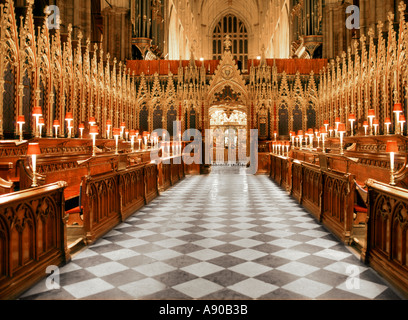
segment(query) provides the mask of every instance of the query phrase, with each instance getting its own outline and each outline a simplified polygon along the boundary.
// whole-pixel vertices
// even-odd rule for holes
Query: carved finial
[[[229,35],[226,35],[226,38],[224,42],[226,52],[227,51],[229,51],[232,45],[232,43],[231,39]]]
[[[387,16],[387,18],[390,23],[391,26],[394,21],[394,18],[395,16],[393,12],[389,12]]]
[[[401,1],[399,4],[398,9],[399,13],[400,11],[401,17],[403,17],[406,9],[406,3],[405,5],[404,1]]]
[[[373,27],[369,28],[368,35],[371,39],[372,38],[375,36],[375,32],[373,28],[371,28]]]

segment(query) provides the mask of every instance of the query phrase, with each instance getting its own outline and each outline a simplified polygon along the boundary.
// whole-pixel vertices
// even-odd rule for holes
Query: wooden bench
[[[408,223],[408,194],[406,189],[393,186],[371,179],[366,182],[368,190],[368,218],[367,249],[361,253],[363,260],[371,266],[387,280],[397,288],[408,298],[408,231],[407,227]]]
[[[14,299],[37,282],[45,277],[47,267],[54,265],[59,267],[70,260],[70,255],[67,247],[65,217],[63,206],[64,199],[63,192],[66,187],[66,182],[59,182],[53,184],[0,196],[0,246],[1,250],[0,259],[0,299]]]

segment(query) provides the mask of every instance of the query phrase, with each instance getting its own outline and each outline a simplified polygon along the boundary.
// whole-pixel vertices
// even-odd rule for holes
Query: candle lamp
[[[344,154],[343,145],[343,137],[346,132],[346,128],[345,123],[340,123],[338,128],[338,132],[340,136],[340,154],[342,155]]]
[[[370,135],[373,135],[373,121],[375,117],[375,110],[373,109],[369,109],[368,112],[368,116],[370,124]]]
[[[395,134],[400,134],[399,129],[400,129],[399,124],[399,114],[403,112],[402,108],[402,104],[401,103],[397,103],[394,105],[393,112],[394,112],[396,121],[395,126]]]
[[[326,130],[327,131],[328,131],[329,123],[329,121],[328,120],[324,120],[324,126]]]
[[[135,129],[134,131],[133,129],[129,131],[129,134],[131,142],[131,149],[133,153],[134,151],[134,140],[136,136],[136,134]]]
[[[365,137],[367,135],[367,131],[369,126],[368,121],[365,121],[364,120],[363,125],[365,132]]]
[[[384,123],[386,127],[386,135],[389,135],[390,133],[390,126],[392,123],[391,124],[391,120],[388,116],[387,119],[386,117]]]
[[[316,136],[318,142],[317,147],[319,148],[320,147],[321,133],[319,132]]]
[[[38,124],[39,126],[39,118],[43,116],[41,107],[39,106],[35,106],[37,107],[34,107],[32,115],[35,117],[35,136],[38,137],[39,135]]]
[[[96,120],[95,117],[90,117],[88,122],[89,122],[90,127],[94,126],[96,124]]]
[[[404,133],[404,127],[406,120],[405,116],[401,114],[399,117],[399,121],[401,133],[402,136]]]
[[[286,141],[285,143],[286,151],[286,155],[288,158],[289,155],[290,141]]]
[[[36,162],[37,156],[41,154],[40,148],[39,147],[39,143],[29,143],[27,150],[27,156],[31,156],[32,160],[33,181],[33,182],[31,186],[33,187],[37,187],[38,186],[37,179],[36,166]]]
[[[25,123],[25,119],[24,115],[19,115],[21,116],[18,116],[17,122],[19,126],[19,140],[22,141],[23,139],[23,126]]]
[[[112,132],[115,140],[115,154],[117,155],[119,153],[118,150],[118,142],[120,135],[120,128],[113,128]]]
[[[121,131],[120,136],[122,140],[124,136],[124,132],[125,130],[126,124],[125,122],[121,122],[120,127]]]
[[[129,129],[125,129],[125,140],[128,141],[129,131]]]
[[[274,134],[274,141],[277,141],[277,132],[275,129]]]
[[[329,138],[332,137],[333,131],[334,131],[332,126],[330,126],[328,130],[329,132]]]
[[[299,147],[302,148],[303,135],[303,131],[301,130],[298,131],[299,143]]]
[[[39,118],[38,127],[39,125],[39,137],[42,137],[42,128],[45,124],[45,122],[44,118]]]
[[[53,122],[53,126],[55,130],[55,137],[57,140],[58,136],[58,132],[60,125],[60,121],[58,120],[54,120]]]
[[[96,154],[96,137],[99,133],[99,131],[98,126],[94,125],[90,127],[90,132],[88,133],[92,136],[93,144],[93,152],[92,156],[95,156]]]
[[[341,122],[340,118],[338,117],[336,117],[335,120],[335,130],[334,128],[335,133],[335,137],[339,136],[338,135],[338,131],[339,125]]]
[[[379,131],[379,121],[378,119],[374,119],[373,121],[374,133],[375,137],[378,133]]]
[[[354,122],[356,121],[356,117],[355,114],[350,114],[348,118],[349,122],[350,122],[351,132],[351,136],[354,136]]]
[[[112,126],[112,121],[110,120],[106,120],[107,132],[107,139],[110,139],[110,134]]]
[[[81,123],[81,125],[80,123],[78,127],[80,131],[80,138],[83,139],[83,132],[85,128],[85,127],[84,123]]]
[[[71,129],[72,131],[71,123],[73,120],[73,116],[71,112],[67,112],[65,118],[66,122],[67,120],[68,126],[67,124],[68,130],[68,138],[71,138]]]
[[[395,162],[394,164],[395,158],[395,153],[397,153],[399,152],[398,148],[398,144],[397,141],[388,141],[386,147],[386,152],[389,153],[390,153],[390,185],[396,185],[395,180],[394,173],[395,175]]]
[[[322,147],[324,153],[325,151],[325,139],[327,135],[327,130],[324,128],[326,127],[322,127],[320,130],[322,138]]]
[[[292,146],[295,146],[295,140],[296,136],[295,132],[292,131],[291,134]]]
[[[310,148],[313,148],[313,140],[314,134],[313,129],[309,128],[311,129],[308,129],[308,134],[309,138]]]

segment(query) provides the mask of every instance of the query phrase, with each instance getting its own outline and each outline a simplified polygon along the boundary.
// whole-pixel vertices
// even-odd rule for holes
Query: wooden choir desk
[[[270,153],[270,177],[285,189],[320,222],[343,242],[358,249],[362,260],[369,264],[398,288],[408,297],[408,169],[408,139],[403,136],[394,135],[390,136],[364,136],[348,137],[344,139],[344,154],[340,155],[340,139],[328,139],[325,152],[315,144],[313,149],[305,148],[293,148],[287,157]],[[396,186],[390,186],[390,157],[386,150],[387,141],[397,141],[399,153],[395,155],[395,176]]]

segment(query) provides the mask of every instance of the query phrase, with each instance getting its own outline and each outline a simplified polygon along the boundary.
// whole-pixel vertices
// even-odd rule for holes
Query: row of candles
[[[307,146],[307,139],[309,138],[310,148],[313,148],[313,142],[315,138],[318,142],[318,147],[320,147],[320,141],[322,141],[322,148],[325,153],[325,144],[326,138],[333,138],[340,137],[340,154],[344,154],[343,145],[343,139],[347,132],[345,123],[342,123],[338,116],[335,120],[335,127],[331,126],[328,120],[324,120],[324,125],[319,129],[310,129],[304,134],[303,130],[299,130],[297,134],[294,131],[290,132],[290,137],[292,142],[292,146],[302,148],[304,140]],[[368,109],[368,120],[363,122],[364,134],[365,136],[370,135],[378,135],[379,133],[380,122],[376,117],[374,109]],[[406,119],[403,114],[402,105],[401,103],[396,103],[393,110],[396,119],[395,134],[403,134]],[[354,124],[357,120],[355,114],[350,114],[348,120],[350,123],[350,136],[354,136]],[[385,134],[390,136],[390,127],[392,124],[391,118],[385,118],[384,124],[386,129]],[[274,134],[276,143],[277,133],[275,130]]]
[[[146,147],[150,141],[151,149],[159,149],[159,138],[156,132],[152,134],[144,130],[142,134],[140,134],[139,130],[127,129],[125,121],[121,123],[120,128],[114,128],[112,125],[112,121],[108,120],[106,122],[106,128],[107,138],[110,139],[112,135],[116,143],[116,147],[115,154],[118,154],[118,145],[119,139],[127,141],[130,139],[132,152],[135,152],[135,141],[138,140],[138,150],[142,150],[142,140]],[[34,107],[32,115],[35,119],[36,137],[42,137],[42,128],[45,124],[41,107]],[[163,140],[161,143],[165,156],[170,155],[170,147],[172,149],[173,154],[181,154],[182,143],[181,142],[181,134],[179,134],[179,141],[173,143],[172,148],[169,143],[163,142],[166,138],[165,132],[163,135]],[[96,150],[96,136],[99,135],[99,127],[97,126],[95,117],[89,117],[89,134],[92,138],[93,142],[93,156],[95,156]],[[67,120],[68,138],[72,138],[72,132],[73,128],[72,124],[74,120],[72,112],[66,112],[65,121]],[[22,115],[18,117],[20,141],[23,141],[23,126],[25,123],[25,117]],[[54,120],[53,125],[55,133],[55,138],[58,138],[58,132],[61,125],[59,120]],[[81,123],[78,127],[80,134],[80,138],[83,139],[83,133],[85,129],[85,124]]]
[[[340,137],[340,154],[344,155],[343,143],[343,139],[346,132],[346,125],[340,121],[340,118],[335,118],[335,128],[329,126],[329,121],[324,121],[324,126],[317,130],[310,129],[304,134],[303,130],[299,130],[297,134],[294,131],[290,132],[290,137],[292,142],[288,141],[277,141],[277,131],[274,132],[275,140],[272,144],[274,154],[282,155],[285,156],[285,147],[286,149],[286,157],[289,153],[290,146],[301,148],[303,147],[303,140],[304,138],[306,147],[308,143],[307,139],[309,138],[309,146],[312,150],[314,138],[318,140],[318,147],[320,147],[320,139],[322,142],[322,148],[325,153],[325,140],[326,136],[331,137]],[[399,152],[398,142],[394,140],[386,142],[386,153],[390,153],[390,185],[395,186],[395,154]],[[364,121],[363,124],[365,135],[379,135],[379,120],[375,118],[375,110],[371,108],[368,112],[368,117],[369,121]],[[398,103],[394,105],[393,112],[395,115],[395,134],[403,134],[406,119],[403,114],[402,105]],[[354,122],[356,122],[356,118],[354,114],[350,114],[348,119],[351,124],[351,136],[354,136]],[[390,118],[386,118],[384,124],[386,129],[385,134],[390,136],[390,127],[392,123]]]

